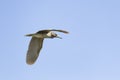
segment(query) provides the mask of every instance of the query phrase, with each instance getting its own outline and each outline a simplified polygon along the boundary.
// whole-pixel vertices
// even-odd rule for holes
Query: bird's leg
[[[61,39],[63,38],[59,36],[58,36],[55,37]]]

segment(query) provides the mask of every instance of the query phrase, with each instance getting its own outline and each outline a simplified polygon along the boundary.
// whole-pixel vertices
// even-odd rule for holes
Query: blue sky
[[[1,80],[120,80],[120,4],[120,0],[0,0],[0,23],[1,29],[0,33],[1,35],[0,50],[1,53],[0,60],[1,65],[0,70]],[[29,42],[31,38],[25,37],[24,35],[29,33],[33,33],[42,29],[65,29],[71,33],[67,35],[62,33],[57,33],[64,39],[46,39],[44,42],[43,48],[38,59],[34,65],[30,66],[26,64],[25,60]]]

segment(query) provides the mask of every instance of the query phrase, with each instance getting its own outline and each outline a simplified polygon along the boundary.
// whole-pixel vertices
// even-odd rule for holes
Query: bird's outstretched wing
[[[55,31],[62,32],[68,34],[70,32],[63,30],[52,29],[49,31]]]
[[[32,38],[30,42],[29,46],[26,57],[26,63],[30,65],[34,63],[38,57],[39,55],[40,50],[41,50],[43,42],[44,39],[42,38],[38,38],[32,37]]]
[[[70,32],[63,30],[52,29],[48,30],[50,29],[46,30],[41,30],[36,33],[47,33],[51,31],[63,32],[64,33],[68,34]]]

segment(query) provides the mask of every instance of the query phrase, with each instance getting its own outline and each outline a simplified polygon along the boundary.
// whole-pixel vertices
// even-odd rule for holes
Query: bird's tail
[[[28,35],[24,35],[27,36],[33,36],[35,34],[26,34]]]

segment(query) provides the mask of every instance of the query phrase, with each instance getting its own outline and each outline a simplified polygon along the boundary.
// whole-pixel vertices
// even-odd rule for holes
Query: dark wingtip
[[[60,32],[62,32],[68,34],[69,32],[64,30],[60,30]]]
[[[35,63],[31,62],[25,62],[29,65],[33,65]]]
[[[28,65],[32,65],[36,62],[28,59],[27,58],[26,62]]]

